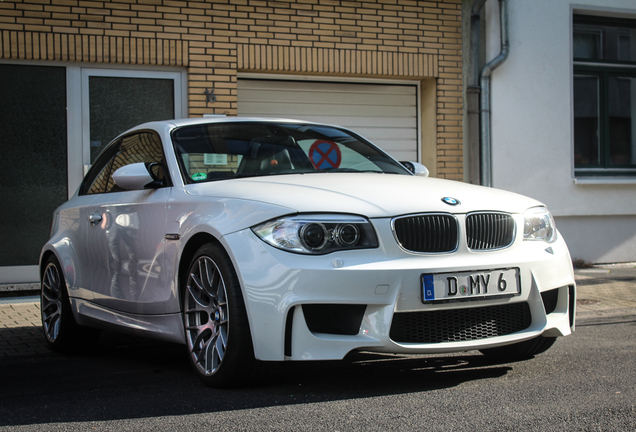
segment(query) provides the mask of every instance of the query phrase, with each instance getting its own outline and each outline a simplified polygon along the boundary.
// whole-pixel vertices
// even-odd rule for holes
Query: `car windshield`
[[[180,127],[172,132],[172,139],[186,184],[223,179],[281,174],[345,172],[367,172],[393,174],[410,174],[403,166],[373,145],[349,131],[325,125],[273,122],[223,122]]]

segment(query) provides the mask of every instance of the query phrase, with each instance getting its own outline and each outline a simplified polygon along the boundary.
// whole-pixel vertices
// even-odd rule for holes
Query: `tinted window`
[[[111,147],[103,154],[99,157],[95,167],[91,171],[85,180],[86,184],[90,184],[86,194],[117,192],[123,190],[114,183],[112,176],[117,169],[130,164],[142,162],[147,163],[158,163],[164,166],[164,158],[160,139],[154,132],[142,132],[129,135],[123,138],[118,145]],[[164,168],[157,171],[160,179],[165,180]]]

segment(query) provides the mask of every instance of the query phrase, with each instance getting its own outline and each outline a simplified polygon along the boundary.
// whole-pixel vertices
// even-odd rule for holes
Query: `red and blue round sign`
[[[338,145],[334,141],[321,140],[317,140],[310,147],[308,155],[314,167],[321,170],[326,169],[334,169],[339,167],[342,160],[342,156]]]

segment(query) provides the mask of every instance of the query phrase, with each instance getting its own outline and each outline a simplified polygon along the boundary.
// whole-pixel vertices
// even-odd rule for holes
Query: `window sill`
[[[636,177],[580,177],[576,178],[575,176],[574,181],[575,184],[586,185],[625,185],[636,184]]]

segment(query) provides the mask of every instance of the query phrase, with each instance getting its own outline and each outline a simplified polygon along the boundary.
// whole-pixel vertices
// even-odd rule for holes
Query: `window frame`
[[[575,178],[606,177],[636,177],[636,163],[630,164],[610,164],[611,153],[610,136],[611,131],[610,124],[610,79],[614,77],[636,78],[636,61],[626,61],[597,59],[575,58],[573,49],[572,54],[573,67],[572,72],[572,82],[573,102],[574,104],[574,78],[580,75],[597,77],[599,85],[598,90],[598,131],[599,163],[594,165],[577,165],[575,154],[576,146],[574,134],[572,138],[573,142],[572,154]],[[630,19],[601,17],[575,14],[573,18],[572,37],[574,41],[574,25],[578,24],[632,28],[636,30],[636,20]],[[636,130],[632,130],[632,140],[636,140]],[[572,113],[572,120],[574,129],[574,108],[573,104]],[[631,104],[636,104],[636,100],[632,100]],[[636,45],[636,39],[632,42]]]

